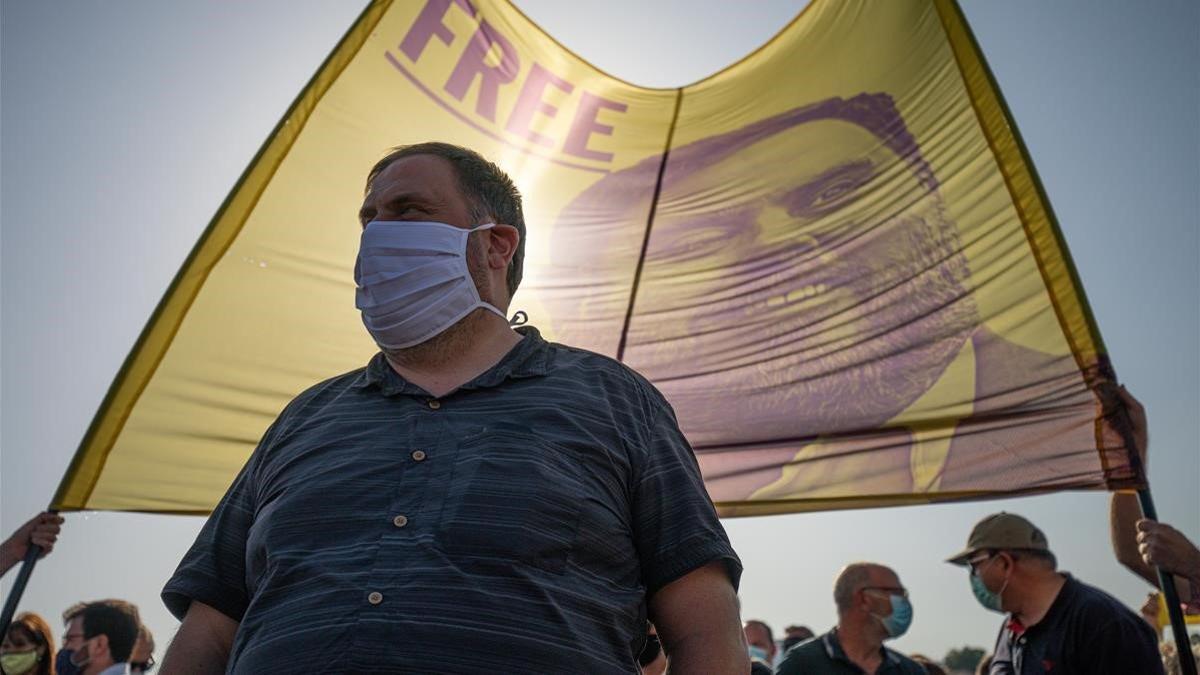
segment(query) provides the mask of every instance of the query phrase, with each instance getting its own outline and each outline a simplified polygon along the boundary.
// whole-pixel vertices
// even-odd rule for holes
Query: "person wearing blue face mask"
[[[848,565],[839,574],[834,585],[834,598],[838,616],[838,625],[822,636],[791,647],[776,670],[777,675],[842,674],[924,675],[926,670],[906,656],[883,645],[884,641],[900,637],[907,631],[913,619],[913,609],[906,590],[893,570],[877,563],[860,562]]]
[[[752,663],[760,663],[770,667],[774,666],[777,649],[774,641],[773,632],[768,624],[758,619],[752,619],[745,622],[743,629]]]
[[[56,659],[56,672],[60,674],[83,675],[125,675],[129,673],[128,660],[137,638],[140,620],[136,606],[121,600],[109,599],[74,606],[67,610],[63,647]]]
[[[969,585],[978,603],[990,611],[1006,614],[994,647],[990,675],[1072,674],[1103,675],[1131,674],[1148,675],[1164,673],[1155,635],[1149,625],[1115,598],[1058,570],[1056,558],[1049,548],[1047,536],[1029,521],[1018,515],[1001,512],[980,520],[971,531],[966,547],[946,561],[969,569]]]

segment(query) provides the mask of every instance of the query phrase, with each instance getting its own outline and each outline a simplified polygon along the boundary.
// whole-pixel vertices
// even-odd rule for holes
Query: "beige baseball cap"
[[[965,549],[946,560],[952,564],[965,565],[968,560],[980,551],[991,549],[1020,549],[1049,551],[1048,541],[1043,532],[1026,519],[1018,515],[1002,512],[984,518],[975,525],[970,534]]]

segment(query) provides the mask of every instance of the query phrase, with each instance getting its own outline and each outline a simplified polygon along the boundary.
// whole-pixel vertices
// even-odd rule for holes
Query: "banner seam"
[[[641,248],[634,275],[629,302],[618,344],[615,360],[623,362],[624,354],[646,256],[653,224],[655,218],[666,168],[681,107],[683,88],[678,88],[676,92],[675,106],[667,134],[661,162],[658,171],[654,190],[649,210]]]

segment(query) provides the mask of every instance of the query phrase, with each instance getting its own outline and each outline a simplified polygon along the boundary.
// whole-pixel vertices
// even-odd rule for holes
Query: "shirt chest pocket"
[[[568,446],[539,436],[531,430],[508,424],[490,425],[482,432],[466,438],[459,443],[452,476],[442,507],[437,538],[438,546],[450,557],[464,563],[507,565],[515,561],[530,564],[554,572],[561,572],[570,556],[578,532],[583,491],[577,453]]]

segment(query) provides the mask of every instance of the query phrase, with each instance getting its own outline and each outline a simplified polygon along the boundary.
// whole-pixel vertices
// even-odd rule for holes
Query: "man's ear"
[[[854,603],[857,608],[869,611],[870,605],[866,589],[862,588],[854,590]]]
[[[504,224],[496,224],[491,230],[490,242],[487,254],[489,267],[493,269],[506,269],[516,252],[520,239],[520,234],[516,227]]]
[[[107,653],[111,655],[108,636],[106,634],[102,633],[96,636],[95,644],[97,649],[103,654]]]

